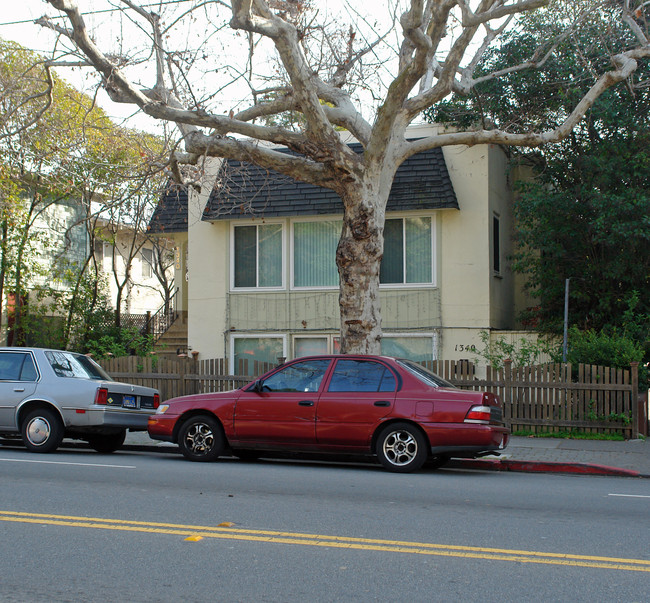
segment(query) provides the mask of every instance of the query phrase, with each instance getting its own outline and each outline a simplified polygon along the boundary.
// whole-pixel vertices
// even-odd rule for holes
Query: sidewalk
[[[650,478],[650,440],[609,441],[601,440],[580,440],[544,438],[511,437],[509,445],[500,456],[492,456],[479,459],[453,459],[446,467],[499,471],[572,473],[583,474],[640,477]],[[146,432],[128,432],[124,448],[129,449],[151,449],[163,452],[178,452],[178,447],[173,444],[151,440]]]
[[[509,445],[499,457],[486,457],[474,460],[455,460],[451,462],[466,468],[528,472],[545,472],[574,473],[598,475],[612,475],[650,478],[650,440],[611,441],[607,440],[583,440],[543,438],[511,437]]]

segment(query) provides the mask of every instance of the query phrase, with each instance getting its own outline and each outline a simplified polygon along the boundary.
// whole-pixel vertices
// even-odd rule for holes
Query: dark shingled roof
[[[164,193],[153,214],[148,227],[149,232],[154,233],[166,233],[187,232],[188,228],[188,202],[187,187],[170,182],[167,186]]]
[[[294,180],[287,176],[250,164],[227,160],[221,175],[221,186],[213,191],[204,210],[203,220],[230,220],[254,216],[275,217],[288,217],[308,215],[333,215],[342,214],[342,203],[338,195],[331,190]],[[416,154],[405,161],[397,170],[387,205],[387,212],[412,210],[459,208],[441,149],[436,148]],[[187,191],[176,189],[165,193],[152,219],[150,227],[153,232],[176,232],[187,229]],[[351,148],[357,152],[361,152],[361,145],[352,143]],[[178,211],[184,212],[179,219]]]

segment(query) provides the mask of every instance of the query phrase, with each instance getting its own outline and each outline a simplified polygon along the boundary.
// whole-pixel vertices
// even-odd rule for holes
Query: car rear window
[[[45,355],[55,373],[58,377],[71,378],[79,378],[95,380],[111,380],[110,376],[96,363],[86,356],[60,351],[46,351]]]
[[[377,362],[353,360],[338,360],[328,388],[328,392],[390,392],[395,391],[396,385],[395,377],[387,367]]]
[[[421,381],[427,385],[431,385],[435,387],[456,388],[455,386],[419,364],[406,360],[400,359],[396,361],[407,370]]]

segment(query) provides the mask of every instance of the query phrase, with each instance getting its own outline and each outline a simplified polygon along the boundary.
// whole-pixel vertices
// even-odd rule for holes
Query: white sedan
[[[122,446],[127,430],[142,431],[147,429],[148,416],[155,412],[160,403],[160,395],[156,389],[113,381],[105,371],[89,357],[72,352],[48,349],[8,347],[0,349],[0,437],[21,437],[28,450],[35,452],[51,452],[57,449],[64,437],[85,440],[98,452],[113,452]]]

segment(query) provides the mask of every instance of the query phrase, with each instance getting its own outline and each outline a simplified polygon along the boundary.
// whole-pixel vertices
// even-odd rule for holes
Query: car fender
[[[20,402],[15,411],[15,423],[17,431],[20,431],[20,426],[25,415],[34,409],[39,408],[48,408],[54,410],[61,419],[62,423],[66,426],[66,422],[61,408],[52,400],[42,396],[29,398]]]
[[[425,438],[429,447],[430,445],[430,439],[424,428],[418,422],[411,419],[392,416],[390,419],[380,422],[375,429],[372,435],[370,446],[371,453],[375,451],[379,433],[388,425],[396,423],[409,423],[419,430]]]
[[[191,417],[201,415],[211,416],[219,423],[224,433],[227,445],[234,437],[234,429],[232,416],[228,418],[220,416],[213,411],[206,408],[190,408],[178,416],[174,424],[172,435],[172,442],[178,442],[178,434],[182,425]]]

